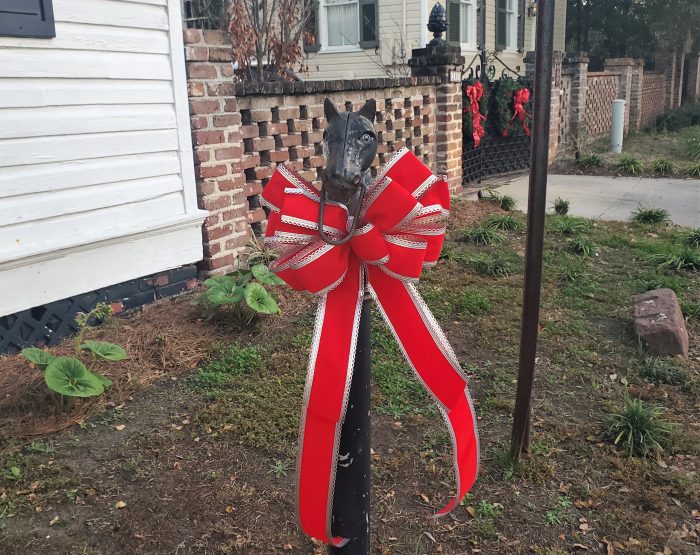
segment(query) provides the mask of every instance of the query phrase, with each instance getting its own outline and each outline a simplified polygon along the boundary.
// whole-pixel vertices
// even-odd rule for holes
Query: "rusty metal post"
[[[530,171],[525,271],[518,379],[512,434],[511,453],[517,459],[520,455],[529,453],[531,402],[536,357],[542,269],[550,127],[554,15],[554,0],[538,0],[538,22],[536,32],[534,98],[534,115]]]

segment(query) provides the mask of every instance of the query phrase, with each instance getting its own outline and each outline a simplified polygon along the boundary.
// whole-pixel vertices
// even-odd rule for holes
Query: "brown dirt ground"
[[[311,299],[280,291],[284,316],[266,321],[261,331],[239,332],[221,322],[202,322],[186,296],[161,302],[95,330],[92,336],[127,346],[129,362],[95,367],[116,382],[104,399],[79,405],[69,417],[53,415],[42,400],[41,378],[16,357],[0,358],[0,549],[0,553],[28,555],[50,552],[59,554],[324,553],[326,549],[301,535],[294,522],[293,423],[275,444],[263,446],[217,412],[221,405],[192,391],[185,378],[208,358],[215,343],[269,344],[274,362],[249,379],[275,379],[281,384],[303,384],[307,346],[292,339],[310,325]],[[570,316],[548,300],[557,286],[546,287],[543,294],[543,334],[533,410],[533,456],[509,475],[501,459],[509,440],[517,354],[521,274],[498,280],[510,293],[495,298],[495,314],[465,319],[449,312],[441,321],[458,357],[477,368],[474,385],[482,442],[482,472],[470,498],[449,517],[437,521],[428,517],[444,501],[452,486],[449,448],[439,416],[430,410],[392,417],[378,409],[373,417],[373,554],[656,553],[699,553],[700,505],[696,450],[698,397],[669,386],[651,387],[630,383],[630,391],[670,407],[688,442],[657,461],[630,459],[597,438],[599,414],[620,398],[619,380],[613,384],[607,375],[626,369],[634,344],[629,324],[614,316],[594,322],[589,338],[600,350],[580,355],[592,359],[585,371],[569,371],[560,357],[571,346],[547,332]],[[500,210],[488,203],[456,202],[450,230],[465,228]],[[440,264],[426,284],[448,288],[484,283],[450,262]],[[513,235],[511,248],[523,254],[523,232]],[[270,469],[276,461],[288,461],[289,472],[276,474]],[[700,350],[694,342],[691,371],[697,375]],[[19,479],[7,474],[14,463],[23,469]],[[375,390],[375,403],[380,406],[386,395]],[[700,331],[697,319],[690,330],[694,338]],[[622,342],[627,350],[621,353],[611,346]],[[560,521],[546,524],[547,511]],[[71,351],[68,340],[57,351]],[[602,256],[600,263],[616,264]]]

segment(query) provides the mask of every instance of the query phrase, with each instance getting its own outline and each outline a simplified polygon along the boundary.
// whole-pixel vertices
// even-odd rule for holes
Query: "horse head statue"
[[[321,206],[319,216],[319,230],[324,241],[331,242],[323,233],[322,217],[325,200],[343,204],[354,217],[349,235],[334,245],[350,240],[356,226],[360,207],[364,193],[371,181],[369,169],[377,153],[377,135],[373,126],[376,113],[376,102],[373,98],[368,100],[358,112],[340,112],[327,97],[323,106],[328,125],[324,132],[323,149],[326,160],[326,167],[322,174]]]

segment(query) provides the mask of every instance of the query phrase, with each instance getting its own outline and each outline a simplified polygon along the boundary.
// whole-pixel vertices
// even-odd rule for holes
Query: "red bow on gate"
[[[481,114],[479,103],[483,95],[483,85],[478,81],[473,85],[467,85],[466,90],[467,97],[470,99],[470,106],[468,108],[472,115],[473,138],[475,147],[479,147],[481,139],[484,136],[485,132],[481,122],[487,118]]]
[[[298,516],[304,533],[339,547],[348,540],[331,534],[331,511],[341,426],[344,419],[352,374],[361,307],[365,284],[399,344],[409,364],[435,399],[450,430],[454,448],[457,494],[437,515],[446,514],[459,504],[475,480],[478,466],[478,444],[475,417],[466,379],[451,347],[415,287],[423,268],[434,265],[438,260],[445,231],[445,221],[449,213],[449,195],[447,182],[437,177],[406,148],[398,152],[368,189],[361,208],[357,230],[349,242],[338,246],[329,245],[320,239],[318,232],[319,195],[315,188],[281,165],[264,188],[263,201],[271,210],[265,241],[282,254],[270,267],[294,289],[319,294],[319,302],[303,403],[298,468]],[[344,237],[350,224],[347,209],[339,203],[326,202],[323,231],[336,239]]]
[[[511,119],[511,123],[517,118],[519,118],[524,132],[528,136],[532,133],[526,124],[526,117],[527,115],[523,106],[530,100],[530,91],[526,88],[521,88],[513,93],[513,97],[514,113]],[[504,137],[508,135],[508,129],[505,129],[503,133]]]

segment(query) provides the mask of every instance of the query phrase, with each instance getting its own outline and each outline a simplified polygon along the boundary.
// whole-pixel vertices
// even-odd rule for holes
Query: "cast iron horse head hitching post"
[[[324,110],[328,121],[322,148],[327,160],[320,193],[313,185],[285,166],[279,166],[263,190],[262,199],[269,211],[266,243],[281,254],[269,267],[294,289],[317,294],[319,299],[303,401],[297,472],[297,513],[303,532],[328,544],[330,553],[368,555],[370,551],[370,294],[413,370],[437,402],[453,441],[456,493],[435,516],[447,514],[462,502],[478,473],[478,445],[476,421],[467,380],[450,345],[415,287],[423,270],[437,263],[442,246],[449,209],[449,188],[445,177],[436,175],[405,146],[397,151],[374,180],[369,172],[378,150],[378,136],[373,127],[377,102],[369,99],[358,112],[341,112],[327,99]]]

